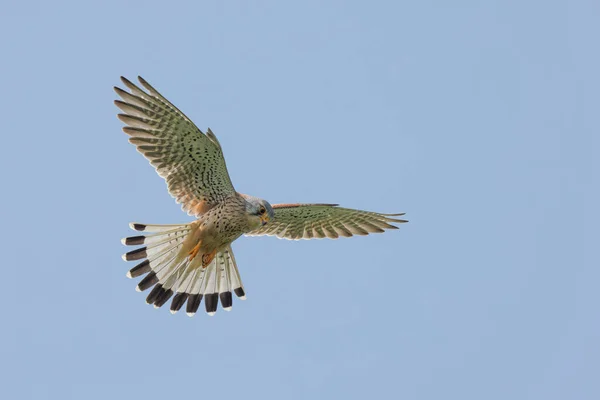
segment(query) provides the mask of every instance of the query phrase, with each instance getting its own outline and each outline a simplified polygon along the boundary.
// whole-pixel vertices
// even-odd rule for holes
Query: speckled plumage
[[[245,300],[245,292],[230,244],[243,234],[250,236],[267,235],[293,240],[319,238],[334,238],[368,234],[398,228],[391,224],[407,222],[396,217],[404,214],[386,214],[343,208],[333,204],[276,204],[272,206],[264,200],[236,192],[229,177],[220,143],[210,128],[204,133],[186,116],[142,78],[138,78],[145,91],[125,78],[120,78],[131,93],[115,87],[115,91],[122,99],[114,102],[124,113],[118,114],[119,119],[127,125],[122,129],[131,136],[129,140],[154,166],[158,174],[166,180],[169,192],[187,213],[196,217],[195,221],[187,224],[165,225],[130,224],[133,230],[152,233],[123,239],[123,245],[144,245],[122,256],[126,261],[143,260],[128,272],[129,278],[143,276],[136,289],[142,291],[153,287],[146,300],[157,308],[163,305],[172,297],[171,312],[175,313],[185,305],[187,314],[194,315],[204,297],[206,310],[211,316],[216,311],[219,300],[225,311],[232,307],[232,293]]]
[[[169,192],[189,215],[199,216],[206,210],[236,193],[229,177],[219,142],[209,128],[206,135],[201,131],[180,111],[140,77],[140,83],[147,89],[148,94],[126,79],[122,78],[123,83],[130,89],[131,93],[115,88],[118,95],[122,97],[123,101],[118,100],[114,102],[125,114],[117,115],[127,126],[122,129],[132,137],[128,140],[151,162],[158,174],[166,180]]]
[[[245,213],[246,207],[246,202],[244,198],[237,193],[219,203],[207,211],[194,223],[205,232],[205,238],[203,238],[203,245],[207,246],[207,251],[218,250],[230,244],[244,233],[250,230],[251,228]]]

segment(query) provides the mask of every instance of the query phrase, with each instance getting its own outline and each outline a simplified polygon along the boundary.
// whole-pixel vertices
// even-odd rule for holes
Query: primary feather
[[[387,229],[398,229],[391,223],[403,223],[408,221],[401,219],[393,218],[405,214],[385,214],[339,207],[334,204],[276,204],[272,206],[274,211],[274,218],[265,226],[245,234],[249,236],[259,236],[264,235],[293,240],[330,238],[349,237],[356,235],[366,235],[370,233],[380,233]]]
[[[210,129],[206,134],[196,127],[193,122],[142,78],[138,77],[146,92],[122,76],[123,84],[130,89],[131,94],[115,86],[115,91],[123,99],[114,102],[125,114],[118,114],[119,119],[125,123],[124,132],[131,136],[130,141],[150,162],[156,169],[159,175],[165,179],[170,193],[188,214],[198,216],[226,198],[236,194],[228,173],[220,144]]]

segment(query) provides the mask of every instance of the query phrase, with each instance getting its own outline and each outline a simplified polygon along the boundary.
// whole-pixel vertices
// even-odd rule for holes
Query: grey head
[[[245,200],[246,212],[248,219],[250,227],[253,230],[265,225],[272,219],[274,218],[274,212],[272,206],[266,200],[244,194],[240,194]]]

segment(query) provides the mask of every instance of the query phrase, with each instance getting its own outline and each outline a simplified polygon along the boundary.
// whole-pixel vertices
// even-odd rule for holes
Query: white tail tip
[[[137,292],[141,292],[141,290],[137,285],[135,289],[136,291]]]
[[[217,313],[215,312],[208,312],[207,314],[212,317],[213,316]]]
[[[186,312],[186,313],[188,317],[192,317],[196,314],[191,312],[190,312]]]
[[[247,299],[245,295],[238,298],[241,300],[246,300]]]
[[[171,315],[172,314],[176,314],[178,310],[170,310]]]
[[[128,271],[126,275],[126,277],[132,279],[132,277],[130,271]]]
[[[228,312],[231,311],[232,307],[224,307],[223,310],[228,311]]]

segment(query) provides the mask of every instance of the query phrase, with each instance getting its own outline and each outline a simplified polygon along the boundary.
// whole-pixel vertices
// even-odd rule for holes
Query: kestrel
[[[143,260],[127,273],[129,279],[145,275],[135,289],[141,292],[153,287],[145,300],[159,308],[172,297],[170,312],[175,314],[187,302],[186,313],[193,317],[204,297],[206,313],[213,316],[220,300],[223,309],[230,310],[232,306],[232,291],[241,299],[245,299],[245,292],[230,244],[242,235],[252,236],[267,235],[290,240],[347,237],[397,229],[392,223],[408,222],[397,217],[405,214],[386,214],[343,208],[335,204],[270,204],[265,200],[236,192],[229,177],[221,145],[209,127],[205,134],[184,114],[142,78],[138,77],[143,90],[122,76],[121,81],[131,92],[115,87],[116,92],[123,100],[115,100],[116,106],[124,112],[117,117],[127,125],[122,130],[130,136],[129,140],[150,162],[160,176],[166,180],[169,192],[188,214],[198,218],[191,223],[168,225],[130,224],[131,228],[145,234],[122,239],[124,245],[144,245],[123,255],[125,261]]]

